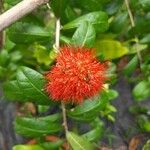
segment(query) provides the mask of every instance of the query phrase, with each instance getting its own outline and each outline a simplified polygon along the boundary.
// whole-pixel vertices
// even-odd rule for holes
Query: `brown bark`
[[[15,22],[31,12],[35,9],[44,4],[48,3],[49,0],[24,0],[22,1],[7,11],[1,15],[0,16],[0,32],[2,31],[9,26]]]
[[[3,32],[0,32],[0,50],[3,46]],[[0,14],[2,14],[3,10],[3,0],[0,0]]]

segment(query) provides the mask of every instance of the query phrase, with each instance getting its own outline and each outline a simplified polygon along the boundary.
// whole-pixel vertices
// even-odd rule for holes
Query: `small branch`
[[[4,32],[0,32],[0,49],[3,48],[5,39],[4,36],[5,38],[4,34],[6,34]],[[4,9],[3,6],[3,0],[0,0],[0,14],[2,14]]]
[[[62,102],[61,104],[63,116],[63,124],[65,131],[66,134],[68,131],[67,119],[66,114],[65,104]]]
[[[125,0],[125,4],[127,9],[130,20],[132,28],[133,27],[135,27],[134,17],[133,16],[132,12],[130,8],[129,1],[127,0]],[[136,50],[138,58],[140,63],[140,68],[142,63],[142,58],[139,50],[138,49]],[[137,36],[134,37],[137,39]],[[135,43],[138,44],[138,43],[139,42]]]
[[[57,18],[56,23],[56,28],[55,39],[55,43],[54,47],[57,53],[59,52],[60,44],[60,30],[61,26],[60,22],[60,18]],[[63,126],[65,130],[65,136],[67,134],[68,130],[67,119],[65,105],[63,101],[62,100],[61,105],[63,117]],[[69,149],[68,147],[67,149]]]
[[[60,27],[61,27],[60,23],[60,19],[59,17],[56,21],[56,31],[55,35],[56,33],[55,38],[55,46],[57,51],[59,51],[60,43]]]
[[[22,1],[7,11],[1,15],[0,16],[0,31],[4,30],[4,29],[12,24],[23,17],[31,12],[35,9],[44,4],[48,3],[49,0],[24,0]]]
[[[61,27],[60,18],[57,18],[56,21],[56,28],[55,39],[55,43],[54,47],[57,53],[59,52],[60,44],[60,29]],[[65,135],[68,131],[67,119],[65,105],[63,101],[62,100],[61,105],[63,117],[63,124],[65,131]]]
[[[132,12],[131,11],[129,4],[129,1],[127,0],[125,0],[125,2],[130,19],[132,28],[133,27],[135,27],[135,24]]]

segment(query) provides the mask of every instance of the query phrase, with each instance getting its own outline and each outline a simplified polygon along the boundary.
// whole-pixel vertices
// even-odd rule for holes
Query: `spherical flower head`
[[[46,91],[53,100],[58,101],[62,101],[67,103],[70,102],[77,104],[81,103],[87,98],[92,97],[99,93],[103,88],[103,84],[107,79],[106,75],[106,71],[108,66],[107,63],[100,63],[96,57],[94,56],[93,51],[94,50],[82,47],[68,47],[66,46],[61,48],[56,60],[56,65],[52,67],[52,68],[46,75],[47,82],[46,87]]]

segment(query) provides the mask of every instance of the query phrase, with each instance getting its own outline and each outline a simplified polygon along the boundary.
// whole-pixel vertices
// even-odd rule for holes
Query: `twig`
[[[129,4],[129,1],[127,0],[125,0],[125,2],[130,19],[132,28],[133,27],[135,27],[135,24],[132,12],[131,11]]]
[[[5,35],[4,31],[2,32],[0,32],[0,49],[3,48],[5,40]],[[2,14],[4,9],[3,6],[3,0],[0,0],[0,14]]]
[[[125,0],[125,4],[127,9],[130,20],[132,28],[133,27],[135,27],[134,17],[133,16],[132,12],[130,8],[129,1],[127,0]],[[142,63],[142,59],[140,51],[137,49],[136,50],[139,61],[140,65],[141,68]],[[135,37],[137,39],[138,39],[136,35]],[[138,42],[135,44],[140,44]]]
[[[60,42],[60,30],[61,26],[60,22],[60,18],[57,18],[56,22],[56,26],[55,41],[55,48],[57,52],[59,52]],[[61,102],[62,111],[63,117],[63,124],[65,131],[65,135],[68,131],[68,127],[67,122],[66,111],[64,102]]]
[[[1,15],[0,16],[0,32],[5,29],[5,28],[9,26],[15,22],[31,12],[35,9],[44,4],[48,3],[49,0],[24,0],[22,1],[7,11]]]
[[[61,25],[60,24],[60,19],[59,17],[56,21],[56,31],[55,35],[56,33],[55,38],[55,47],[57,51],[59,51],[60,43],[60,29]]]
[[[63,124],[65,131],[66,134],[68,131],[67,119],[66,114],[65,104],[62,102],[61,104],[63,116]]]

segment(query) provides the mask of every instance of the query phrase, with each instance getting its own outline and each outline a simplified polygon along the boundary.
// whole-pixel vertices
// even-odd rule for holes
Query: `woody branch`
[[[0,15],[0,32],[18,20],[25,16],[31,12],[35,9],[44,4],[48,3],[50,1],[48,0],[24,0],[22,1],[7,11]]]

